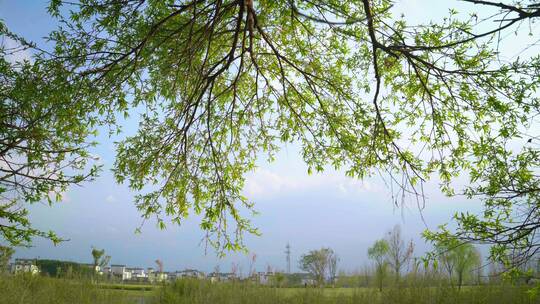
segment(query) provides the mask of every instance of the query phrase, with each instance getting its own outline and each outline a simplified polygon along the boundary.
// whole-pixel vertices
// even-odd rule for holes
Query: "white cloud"
[[[104,159],[100,154],[94,153],[90,153],[89,155],[92,160],[96,162],[94,163],[97,165],[104,165]]]
[[[244,188],[244,194],[251,198],[266,198],[284,194],[288,192],[292,193],[311,192],[329,192],[336,193],[343,196],[353,196],[368,192],[377,192],[379,187],[369,181],[350,178],[339,172],[324,172],[319,174],[294,176],[289,175],[284,172],[276,172],[266,169],[258,169],[247,177],[246,184]]]
[[[107,196],[105,200],[108,203],[112,203],[117,202],[117,200],[115,196],[111,194]]]

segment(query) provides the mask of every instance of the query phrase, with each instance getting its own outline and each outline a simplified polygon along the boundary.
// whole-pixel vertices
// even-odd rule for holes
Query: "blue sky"
[[[393,205],[389,190],[378,176],[362,181],[347,178],[343,173],[330,170],[324,173],[309,176],[298,152],[298,146],[283,146],[274,164],[259,162],[259,168],[248,177],[245,193],[256,202],[255,209],[261,213],[252,220],[262,233],[261,237],[247,236],[245,241],[250,251],[257,254],[256,268],[263,271],[268,265],[278,269],[285,269],[285,246],[289,241],[292,250],[293,270],[300,255],[308,250],[330,245],[340,256],[340,269],[352,271],[367,264],[367,248],[396,224],[401,224],[406,238],[413,238],[417,246],[417,256],[429,248],[419,237],[423,230],[449,221],[452,214],[459,210],[480,211],[479,201],[469,201],[462,197],[448,198],[439,194],[437,182],[429,182],[424,186],[427,196],[425,207],[421,214],[413,201],[400,209]],[[222,270],[229,270],[233,261],[247,271],[250,258],[243,254],[229,254],[225,259],[218,259],[210,247],[205,255],[205,246],[200,244],[203,234],[198,228],[197,218],[191,218],[181,227],[170,226],[163,231],[156,228],[154,222],[144,224],[141,235],[133,233],[142,221],[133,204],[133,194],[126,186],[116,184],[109,170],[114,161],[114,139],[102,134],[99,138],[100,144],[93,152],[100,156],[105,168],[101,175],[95,182],[70,189],[62,202],[51,207],[38,204],[31,207],[31,221],[40,228],[55,230],[59,235],[70,240],[55,247],[50,242],[38,239],[30,249],[17,249],[17,256],[62,259],[84,262],[91,262],[90,247],[104,248],[112,258],[112,263],[122,263],[133,266],[154,266],[154,259],[162,259],[167,270],[194,268],[210,271],[218,264]],[[35,41],[42,42],[41,38],[54,27],[54,22],[46,13],[46,1],[23,0],[19,1],[0,0],[0,16],[11,30]],[[397,12],[404,12],[409,20],[421,20],[427,16],[442,16],[454,1],[437,1],[439,6],[433,7],[434,1],[409,1],[402,1],[393,9]],[[127,121],[125,130],[132,133],[137,125],[132,121]]]

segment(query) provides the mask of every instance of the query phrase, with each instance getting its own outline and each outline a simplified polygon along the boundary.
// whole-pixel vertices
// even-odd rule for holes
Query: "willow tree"
[[[508,247],[525,246],[534,251],[537,245],[534,235],[539,226],[537,169],[539,160],[533,117],[538,114],[539,104],[535,91],[538,85],[539,58],[535,56],[507,61],[498,60],[500,44],[509,33],[527,31],[523,24],[535,22],[540,10],[534,1],[522,1],[518,4],[469,0],[471,14],[461,14],[452,9],[444,19],[421,24],[408,23],[407,15],[394,17],[391,0],[321,1],[287,0],[276,1],[232,0],[155,1],[133,0],[82,0],[75,3],[52,0],[48,10],[62,25],[48,36],[54,48],[37,52],[40,60],[57,63],[68,73],[74,101],[78,95],[104,113],[129,113],[136,108],[141,112],[139,131],[119,142],[114,170],[117,180],[140,192],[135,203],[145,219],[155,217],[162,228],[168,217],[178,225],[192,212],[202,215],[201,227],[214,247],[231,250],[242,248],[243,232],[259,233],[242,211],[253,210],[253,202],[242,194],[246,173],[254,169],[257,157],[264,157],[271,161],[283,143],[297,142],[310,172],[332,167],[344,171],[351,177],[360,179],[382,171],[394,187],[395,196],[412,195],[422,203],[422,183],[432,177],[440,178],[442,191],[453,196],[455,177],[470,178],[470,187],[464,190],[469,197],[477,196],[485,201],[484,216],[457,215],[459,237],[495,243],[493,258],[501,257]],[[426,234],[431,239],[448,238],[449,231]]]
[[[376,278],[379,291],[382,291],[384,280],[387,273],[388,264],[387,257],[389,250],[389,245],[386,239],[380,239],[375,242],[372,247],[368,248],[368,257],[375,262]]]
[[[32,225],[28,218],[28,204],[40,202],[53,203],[61,200],[64,192],[70,187],[94,179],[99,168],[95,158],[87,151],[93,144],[90,138],[98,125],[107,120],[106,107],[90,96],[82,96],[79,87],[73,85],[73,75],[58,61],[20,55],[37,47],[9,31],[0,20],[0,239],[11,245],[28,245],[34,236],[42,236],[56,242],[63,240],[53,232],[39,229]],[[77,82],[83,85],[84,79]]]
[[[456,277],[458,289],[462,287],[464,280],[472,275],[474,270],[481,267],[481,256],[478,250],[472,244],[466,243],[462,244],[459,240],[455,239],[450,242],[443,242],[435,247],[438,254],[441,268],[447,272],[451,283],[453,280]]]

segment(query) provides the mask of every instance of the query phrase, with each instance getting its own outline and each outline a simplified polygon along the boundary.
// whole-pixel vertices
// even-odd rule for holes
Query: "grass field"
[[[431,304],[460,303],[489,304],[540,303],[527,294],[527,287],[507,285],[490,285],[465,287],[461,291],[450,287],[438,287],[412,286],[400,288],[387,288],[380,292],[374,288],[274,288],[242,283],[211,283],[207,281],[184,280],[162,286],[110,284],[96,284],[89,281],[46,278],[35,276],[0,276],[0,304],[24,304],[37,303],[42,304],[93,303],[102,304],[163,304],[187,303],[200,304],[231,304],[235,303],[252,304],[356,304]]]

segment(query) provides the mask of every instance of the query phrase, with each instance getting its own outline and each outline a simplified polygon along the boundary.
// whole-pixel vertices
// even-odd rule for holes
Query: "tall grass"
[[[3,304],[86,304],[112,304],[137,303],[137,296],[130,291],[104,289],[88,280],[65,279],[26,275],[4,276],[0,275],[0,303]]]
[[[449,303],[491,304],[538,303],[527,295],[525,287],[506,285],[492,286],[494,285],[464,287],[460,290],[450,287],[424,287],[420,285],[413,286],[388,288],[380,292],[374,288],[328,288],[324,289],[312,288],[272,288],[240,283],[226,283],[214,284],[204,281],[181,280],[155,291],[155,298],[158,303],[170,304],[181,303],[206,304],[234,304],[238,303],[251,304],[362,304],[440,304]]]
[[[0,276],[0,304],[7,304],[73,304],[77,303],[86,304],[122,304],[126,303],[151,304],[311,304],[451,304],[459,303],[470,304],[490,304],[539,303],[527,296],[527,286],[499,285],[465,286],[461,290],[447,285],[431,286],[421,283],[410,283],[403,287],[389,287],[380,292],[375,288],[275,288],[240,282],[222,283],[213,283],[203,280],[181,280],[161,286],[157,286],[151,291],[110,289],[113,285],[98,284],[82,279],[66,279],[16,275],[18,276]],[[120,284],[113,288],[122,288]]]

